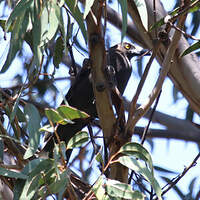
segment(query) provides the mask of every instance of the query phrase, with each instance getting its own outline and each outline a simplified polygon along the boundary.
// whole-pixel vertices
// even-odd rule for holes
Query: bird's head
[[[120,43],[112,47],[114,49],[120,52],[125,54],[128,58],[130,60],[135,56],[140,56],[144,54],[146,55],[150,55],[151,54],[147,53],[148,51],[144,49],[140,49],[134,45],[127,42],[122,42],[124,43]],[[148,54],[145,54],[146,53]]]

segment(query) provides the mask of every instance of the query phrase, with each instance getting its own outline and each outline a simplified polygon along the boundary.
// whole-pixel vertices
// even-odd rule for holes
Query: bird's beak
[[[129,59],[133,58],[135,56],[145,56],[149,55],[147,56],[151,55],[150,51],[145,49],[141,49],[135,48],[137,49],[133,49],[131,52],[130,51],[128,55],[127,55]]]

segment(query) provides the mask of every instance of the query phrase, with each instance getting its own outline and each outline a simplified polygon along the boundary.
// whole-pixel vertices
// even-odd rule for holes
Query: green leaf
[[[138,143],[132,142],[128,142],[130,143],[127,143],[120,148],[119,153],[122,153],[128,155],[135,156],[135,157],[143,160],[148,163],[149,166],[153,174],[153,165],[151,156],[147,150],[141,145]]]
[[[49,120],[49,121],[53,121],[51,122],[55,123],[63,121],[63,117],[61,117],[59,113],[54,109],[48,108],[45,109],[45,114]]]
[[[58,68],[60,63],[62,62],[63,54],[64,50],[64,46],[62,37],[60,37],[62,36],[58,37],[56,41],[54,53],[53,58],[53,63],[56,68]]]
[[[104,163],[104,162],[102,154],[99,152],[98,153],[96,156],[96,161],[99,162],[103,167]]]
[[[178,7],[176,8],[168,14],[169,15],[162,18],[150,27],[149,31],[151,32],[154,28],[158,28],[165,24],[165,18],[169,16],[173,17],[174,16],[179,14],[180,8],[181,7]],[[199,10],[200,6],[200,3],[198,3],[198,4],[189,10],[190,13],[191,11],[191,13],[196,11]],[[192,0],[191,3],[192,3],[197,0]]]
[[[75,7],[75,0],[65,0],[65,2],[67,6],[71,12],[72,15],[79,25],[80,28],[82,33],[85,40],[85,43],[87,43],[87,34],[85,25],[82,13],[80,11],[77,5]]]
[[[36,168],[35,166],[31,172],[30,170],[29,178],[33,178],[34,177],[38,174],[42,172],[46,173],[54,167],[53,164],[54,164],[53,160],[49,159],[43,159],[39,162],[40,163],[36,165]]]
[[[33,2],[33,0],[20,0],[10,15],[5,25],[5,31],[7,32],[13,22],[14,21],[19,17],[23,16],[26,11],[31,6]]]
[[[69,177],[66,170],[62,172],[59,177],[56,177],[56,178],[53,183],[52,183],[48,186],[50,191],[52,192],[50,193],[58,193],[62,191],[63,189],[64,188],[65,188],[70,181]]]
[[[146,5],[145,0],[134,0],[136,6],[139,14],[140,16],[140,18],[145,29],[148,30],[148,16],[147,9]]]
[[[29,135],[29,143],[28,148],[25,153],[24,158],[25,159],[29,158],[35,153],[38,148],[40,141],[40,131],[39,133],[41,119],[40,115],[38,111],[34,105],[32,104],[27,104],[24,109],[24,111],[27,121],[27,127]]]
[[[42,175],[41,174],[37,174],[36,176],[32,178],[28,181],[27,182],[24,187],[23,190],[22,194],[21,192],[20,200],[25,200],[23,199],[30,200],[31,200],[37,191],[40,186],[39,181],[42,177]]]
[[[144,200],[145,195],[138,191],[133,191],[131,185],[114,180],[108,179],[105,184],[105,190],[108,195],[112,197],[118,198],[139,200]]]
[[[21,95],[22,89],[19,93],[17,98],[14,104],[12,112],[10,116],[10,124],[14,119],[16,114],[18,109],[19,109],[18,104],[19,106],[19,102]]]
[[[98,200],[104,200],[105,198],[105,187],[103,187],[104,184],[103,177],[104,176],[100,176],[93,186],[92,189],[92,190],[94,193]]]
[[[66,159],[66,153],[65,155],[66,149],[66,145],[64,141],[60,141],[62,142],[59,144],[55,144],[55,146],[53,150],[53,156],[55,163],[56,166],[58,164],[55,162],[59,162],[61,155],[61,153],[62,151],[62,156],[63,154],[65,161]],[[61,151],[60,153],[60,149]]]
[[[50,109],[49,108],[45,109],[45,114],[48,118],[48,119],[54,123],[58,123],[64,125],[68,123],[74,123],[70,120],[64,119],[58,112],[58,111],[54,109]]]
[[[162,200],[161,194],[162,194],[161,188],[157,181],[154,177],[153,173],[145,166],[145,164],[138,160],[128,156],[123,156],[118,159],[118,160],[121,164],[136,172],[140,174],[150,183],[156,194],[159,200]]]
[[[94,2],[94,0],[86,0],[85,3],[85,8],[84,12],[83,19],[87,19],[86,18]]]
[[[48,124],[44,126],[39,129],[40,132],[46,132],[53,133],[54,132],[54,128],[49,124]]]
[[[14,185],[13,193],[14,195],[13,200],[19,200],[20,198],[20,196],[22,192],[23,188],[25,184],[25,180],[19,179],[17,179]]]
[[[60,8],[57,4],[57,0],[53,0],[51,1],[46,1],[46,6],[45,4],[43,11],[42,9],[42,14],[40,19],[41,23],[41,37],[40,46],[43,46],[47,44],[54,36],[58,28],[60,16]]]
[[[182,57],[198,49],[200,49],[200,41],[199,41],[195,43],[185,50],[181,55],[181,57]]]
[[[25,115],[19,107],[18,105],[16,112],[17,117],[20,123],[21,122],[26,122],[26,120]]]
[[[190,13],[198,11],[200,8],[200,2],[196,4],[197,5],[189,9],[189,11]],[[191,3],[195,1],[196,0],[192,0],[194,1],[191,1]]]
[[[88,114],[84,112],[70,106],[64,105],[62,105],[58,107],[57,110],[58,112],[62,117],[67,119],[70,120],[81,118],[88,118],[89,116]]]
[[[127,0],[118,0],[118,4],[119,3],[121,7],[122,17],[122,29],[121,36],[121,40],[122,42],[124,37],[125,37],[127,29],[127,15],[128,11]]]
[[[87,142],[89,138],[88,133],[84,131],[79,131],[81,132],[76,133],[69,141],[67,145],[67,149],[71,149],[73,148],[82,146],[85,142]]]
[[[12,178],[27,179],[27,176],[25,174],[21,173],[8,170],[4,168],[0,167],[0,175],[3,176]]]
[[[23,190],[24,190],[24,187],[27,180],[25,181],[26,180],[22,180],[18,179],[15,184],[14,187],[14,200],[19,200]],[[28,175],[30,173],[31,173],[32,170],[37,167],[39,163],[43,161],[45,159],[41,159],[41,158],[39,159],[35,159],[28,162],[22,171],[23,174]],[[28,187],[27,189],[25,194],[27,193]],[[30,179],[32,180],[32,176]],[[24,199],[26,199],[25,197]]]
[[[4,31],[5,29],[6,20],[1,19],[0,22],[0,26]]]
[[[11,38],[9,50],[6,60],[0,72],[1,73],[3,73],[7,71],[11,64],[13,60],[16,56],[17,52],[21,49],[23,43],[23,39],[25,34],[27,30],[27,28],[29,24],[29,13],[27,12],[23,12],[15,21],[11,35]]]

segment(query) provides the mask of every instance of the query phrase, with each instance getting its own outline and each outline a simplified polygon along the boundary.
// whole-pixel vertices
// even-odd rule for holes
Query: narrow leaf
[[[92,189],[92,190],[94,193],[98,200],[104,200],[105,198],[105,187],[103,187],[104,184],[103,177],[104,176],[100,176],[93,186]]]
[[[71,12],[72,15],[79,25],[80,28],[82,33],[85,40],[85,43],[87,43],[87,34],[85,25],[82,13],[80,11],[77,5],[74,8],[75,2],[75,0],[65,0],[65,2],[67,5],[67,6]]]
[[[0,175],[3,176],[13,178],[27,179],[27,176],[25,174],[12,171],[8,170],[4,168],[0,167]]]
[[[7,32],[14,20],[16,20],[17,17],[22,16],[25,11],[30,7],[33,2],[33,0],[20,0],[16,6],[13,10],[8,19],[5,25],[5,31]]]
[[[70,140],[67,145],[67,149],[71,149],[73,148],[82,146],[84,143],[88,141],[89,137],[87,132],[83,131],[79,132],[73,136]]]
[[[118,4],[119,3],[121,7],[122,17],[122,31],[121,36],[121,40],[122,42],[124,37],[125,37],[127,29],[127,15],[128,11],[127,0],[118,0]]]
[[[56,68],[58,68],[60,63],[62,62],[63,54],[64,50],[64,46],[62,37],[60,37],[62,36],[58,37],[56,41],[54,53],[53,58],[53,63]]]
[[[128,142],[130,143],[127,143],[120,148],[119,153],[122,153],[128,155],[135,156],[135,157],[143,160],[148,163],[149,166],[153,174],[153,165],[151,156],[147,150],[141,145],[138,143],[132,142]]]
[[[134,0],[136,6],[138,10],[138,12],[140,16],[140,18],[145,29],[148,30],[148,16],[146,4],[145,0]]]
[[[162,200],[161,194],[162,194],[161,188],[157,181],[154,177],[152,172],[150,171],[149,170],[142,162],[138,160],[128,156],[123,156],[118,159],[118,160],[121,164],[138,173],[142,175],[152,186],[152,187],[156,193],[157,196],[159,200]]]
[[[29,143],[27,151],[25,152],[24,159],[26,159],[30,157],[35,153],[38,148],[40,141],[40,134],[39,130],[40,128],[40,124],[41,118],[39,113],[35,106],[31,104],[27,104],[24,109],[25,114],[27,121],[27,127],[29,135]]]
[[[86,18],[94,2],[94,0],[86,0],[85,3],[85,8],[83,18],[84,20]]]
[[[200,41],[199,41],[195,43],[185,50],[181,55],[181,57],[182,57],[198,49],[200,49]]]

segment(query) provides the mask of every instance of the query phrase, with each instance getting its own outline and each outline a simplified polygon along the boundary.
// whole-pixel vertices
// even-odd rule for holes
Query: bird
[[[82,130],[91,120],[98,117],[92,83],[91,67],[87,61],[83,66],[77,75],[73,84],[72,84],[65,97],[66,100],[69,105],[87,113],[90,117],[85,119],[81,118],[72,120],[75,123],[69,123],[65,125],[59,124],[57,128],[57,133],[61,141],[63,141],[67,144],[70,139],[78,132]],[[122,96],[131,75],[132,71],[131,59],[135,56],[140,56],[148,52],[146,49],[139,50],[133,43],[124,42],[113,46],[106,51],[106,59],[107,63],[105,68],[108,75],[110,71],[114,77],[110,77],[111,75],[109,75],[109,80],[111,85],[115,85]],[[52,151],[54,147],[54,143],[57,142],[55,135],[53,135],[47,142],[43,149],[45,152],[49,152],[50,157],[52,157]],[[73,150],[67,150],[66,155],[67,161],[68,161]],[[61,105],[65,103],[64,100]]]

